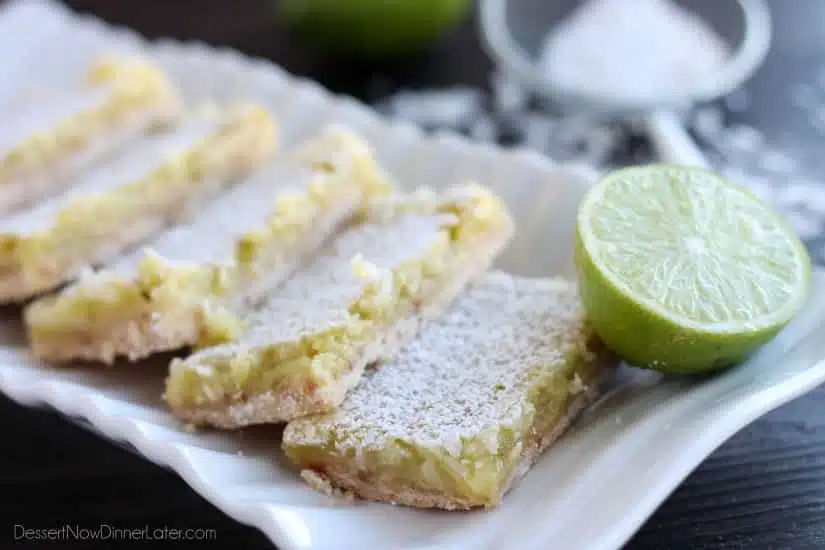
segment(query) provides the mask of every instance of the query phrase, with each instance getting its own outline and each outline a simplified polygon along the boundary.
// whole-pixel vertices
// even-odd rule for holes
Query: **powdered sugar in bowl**
[[[771,33],[770,13],[763,0],[481,0],[481,26],[488,51],[502,68],[523,86],[566,110],[605,111],[612,114],[675,108],[725,95],[740,86],[761,64],[769,48]]]

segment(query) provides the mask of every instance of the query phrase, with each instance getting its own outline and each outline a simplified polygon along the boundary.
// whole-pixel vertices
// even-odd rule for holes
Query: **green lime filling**
[[[60,156],[82,149],[95,137],[103,134],[120,123],[122,119],[135,110],[153,103],[163,96],[172,97],[173,92],[165,78],[159,71],[147,65],[129,63],[105,62],[95,67],[89,75],[90,84],[97,86],[112,86],[112,94],[102,105],[85,110],[58,122],[51,130],[33,135],[9,151],[4,158],[0,158],[0,183],[9,180],[13,174],[54,162]]]
[[[422,259],[404,263],[391,272],[392,280],[389,292],[384,284],[377,282],[367,285],[363,295],[348,308],[349,320],[345,325],[292,342],[284,342],[243,352],[210,355],[202,360],[196,355],[186,361],[174,362],[167,381],[166,398],[174,406],[199,406],[222,403],[245,396],[271,392],[311,392],[340,378],[350,371],[356,358],[381,329],[408,315],[465,262],[464,253],[468,243],[485,235],[501,224],[504,213],[501,205],[494,196],[476,189],[471,199],[460,202],[440,204],[435,207],[436,212],[456,214],[457,224],[443,232],[444,238],[437,241]]]
[[[372,480],[386,480],[396,486],[401,485],[423,492],[445,494],[465,501],[474,506],[489,506],[498,502],[522,460],[525,445],[531,434],[546,434],[564,418],[572,396],[582,389],[579,385],[593,383],[600,371],[603,358],[583,345],[570,352],[563,368],[539,370],[529,382],[528,401],[532,405],[518,421],[509,425],[492,427],[475,437],[463,440],[459,454],[417,445],[396,438],[379,448],[358,447],[352,443],[360,439],[357,433],[341,432],[333,426],[320,432],[323,443],[302,443],[304,429],[310,428],[313,434],[312,440],[317,440],[318,432],[310,418],[291,425],[296,431],[284,441],[284,449],[288,457],[301,467],[321,471],[338,469],[350,472],[355,464],[360,472],[368,472]]]

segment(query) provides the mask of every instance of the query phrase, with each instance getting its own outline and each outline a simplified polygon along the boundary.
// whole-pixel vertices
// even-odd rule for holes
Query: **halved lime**
[[[619,170],[605,176],[587,193],[580,206],[577,219],[576,261],[582,298],[595,329],[607,346],[634,365],[670,372],[700,372],[717,370],[738,363],[776,335],[801,308],[809,291],[811,266],[805,247],[778,214],[745,189],[702,169],[665,165],[650,165]]]

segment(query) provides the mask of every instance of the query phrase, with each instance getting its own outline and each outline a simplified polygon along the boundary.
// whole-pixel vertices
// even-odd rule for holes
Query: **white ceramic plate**
[[[282,550],[362,550],[366,548],[422,549],[617,550],[691,470],[727,438],[764,413],[825,382],[825,273],[816,273],[813,300],[788,329],[747,364],[714,379],[697,381],[666,378],[625,368],[601,402],[555,448],[550,450],[496,511],[471,513],[426,512],[377,504],[337,502],[308,489],[286,463],[279,449],[278,429],[262,428],[231,434],[187,434],[165,410],[160,399],[165,364],[141,365],[130,368],[57,370],[38,365],[27,355],[17,319],[0,320],[0,391],[26,405],[47,405],[88,424],[110,439],[125,443],[153,462],[173,469],[196,491],[236,520],[259,528]],[[406,184],[444,185],[458,179],[476,178],[497,189],[517,215],[519,234],[499,266],[525,275],[569,274],[574,210],[593,174],[581,168],[554,165],[536,155],[478,146],[447,136],[428,141],[410,126],[387,123],[356,102],[332,97],[312,83],[296,80],[269,64],[199,45],[166,43],[147,45],[132,34],[68,15],[48,2],[13,2],[11,11],[0,15],[0,52],[28,51],[38,63],[0,59],[0,82],[15,82],[15,89],[0,89],[0,98],[9,101],[29,85],[56,86],[95,55],[113,50],[144,50],[176,79],[191,99],[250,99],[266,103],[280,119],[285,146],[312,135],[328,122],[343,122],[361,131],[373,143],[385,164]]]

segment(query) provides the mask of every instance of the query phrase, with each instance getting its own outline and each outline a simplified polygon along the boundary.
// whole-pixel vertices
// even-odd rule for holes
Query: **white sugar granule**
[[[741,112],[745,111],[750,107],[752,99],[750,93],[744,89],[739,89],[728,95],[724,100],[726,107],[733,112]]]
[[[816,107],[820,102],[816,90],[811,86],[807,84],[798,84],[791,89],[790,94],[792,104],[801,109],[810,109]]]
[[[821,218],[825,219],[825,189],[822,182],[818,181],[801,180],[795,184],[806,190],[806,195],[805,208],[813,214]]]
[[[709,140],[718,138],[724,130],[724,120],[722,110],[715,106],[698,108],[693,116],[692,127],[701,137]]]
[[[730,181],[748,188],[758,197],[766,202],[772,203],[776,201],[777,187],[774,183],[764,177],[756,176],[734,165],[729,164],[719,169],[719,173]]]
[[[810,116],[811,125],[820,133],[825,133],[825,104],[813,110]]]
[[[820,183],[801,180],[788,183],[780,187],[777,192],[777,200],[780,205],[787,208],[803,207],[807,207],[813,198],[817,195],[823,193],[823,185]]]
[[[729,127],[715,144],[719,148],[726,152],[738,152],[746,154],[753,154],[762,153],[765,146],[765,136],[758,130],[750,126],[742,125],[736,125]]]
[[[639,100],[680,93],[700,79],[720,69],[729,57],[729,46],[705,21],[669,0],[588,0],[582,4],[547,37],[540,56],[542,69],[563,87],[573,90],[584,90],[599,94],[607,93],[628,100]]]
[[[759,159],[759,166],[762,170],[779,175],[791,175],[796,174],[799,170],[799,162],[789,154],[779,150],[773,149],[768,149],[763,152]]]
[[[495,142],[498,137],[498,127],[494,120],[490,117],[485,115],[478,118],[471,127],[470,132],[470,137],[474,140],[487,143]]]
[[[491,78],[491,85],[495,109],[500,112],[515,112],[524,111],[527,107],[529,99],[527,92],[519,83],[510,76],[500,71],[494,73]]]
[[[786,218],[791,227],[802,240],[808,240],[817,237],[822,233],[823,227],[823,219],[802,211],[791,211],[786,214]]]
[[[524,145],[532,149],[540,152],[544,152],[550,149],[552,136],[554,131],[559,124],[549,117],[536,114],[528,117],[524,117],[523,123],[524,139]]]
[[[456,87],[454,88],[413,91],[402,91],[387,100],[384,108],[393,116],[428,127],[451,128],[456,128],[469,124],[484,112],[482,91],[471,88]]]

